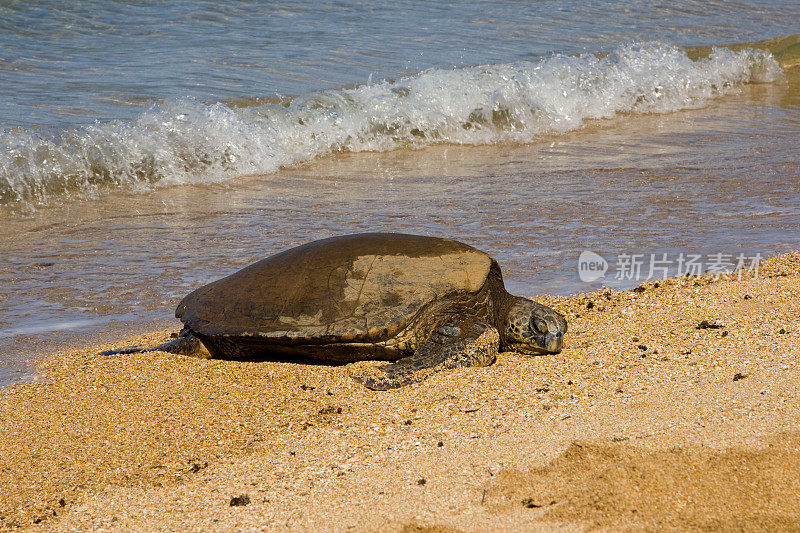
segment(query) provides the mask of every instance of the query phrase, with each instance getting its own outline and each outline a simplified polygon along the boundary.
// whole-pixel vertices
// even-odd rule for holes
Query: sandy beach
[[[582,2],[388,2],[251,2],[36,1],[0,2],[0,442],[0,531],[560,531],[800,531],[800,81],[800,2]],[[367,232],[390,232],[452,238],[490,254],[501,267],[507,292],[536,299],[563,313],[569,325],[561,353],[538,356],[502,352],[490,367],[450,370],[398,390],[373,392],[351,378],[377,362],[334,365],[208,360],[161,352],[100,355],[134,345],[155,347],[176,336],[182,325],[173,312],[187,294],[262,259],[319,239]],[[254,284],[210,301],[215,326],[245,327],[235,315],[262,286]],[[338,294],[332,304],[275,315],[280,323],[299,323],[342,307]],[[764,258],[759,270],[714,277],[710,272],[734,265],[723,259]],[[394,272],[377,278],[378,308],[410,300],[384,283]],[[284,269],[328,263],[324,261],[287,261],[267,287],[292,294]],[[408,269],[425,280],[447,280],[452,270],[436,259],[437,268]],[[311,268],[321,275],[306,293],[315,298],[331,279],[323,268]],[[704,275],[675,277],[696,266]],[[548,325],[549,351],[559,345]],[[357,292],[346,275],[344,294]]]
[[[626,293],[606,290],[576,296],[538,298],[564,313],[571,325],[562,354],[535,358],[504,352],[492,367],[458,370],[436,375],[422,383],[389,392],[370,392],[349,378],[350,367],[198,360],[158,352],[123,356],[96,355],[102,349],[164,341],[173,331],[156,332],[108,345],[54,354],[42,361],[39,379],[0,392],[0,422],[6,430],[0,442],[0,522],[5,530],[26,526],[36,530],[312,530],[316,531],[661,530],[797,530],[800,526],[800,318],[800,251],[764,261],[756,279],[673,278],[649,282]]]

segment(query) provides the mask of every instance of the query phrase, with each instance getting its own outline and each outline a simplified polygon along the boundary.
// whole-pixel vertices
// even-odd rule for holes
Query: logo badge
[[[591,251],[585,250],[579,256],[578,272],[580,280],[586,283],[590,283],[603,278],[608,269],[608,262],[601,256]]]

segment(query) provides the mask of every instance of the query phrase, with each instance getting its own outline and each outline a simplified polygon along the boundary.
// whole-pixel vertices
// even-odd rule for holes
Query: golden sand
[[[799,530],[800,518],[800,252],[768,260],[757,279],[727,280],[676,278],[650,283],[628,292],[600,291],[576,297],[542,299],[565,314],[571,326],[561,355],[533,357],[504,352],[492,367],[463,369],[435,375],[423,383],[388,392],[368,391],[349,378],[348,367],[201,360],[160,353],[100,357],[98,350],[164,341],[171,332],[158,332],[104,346],[55,354],[43,361],[39,380],[0,392],[0,526],[62,530],[261,530],[450,531],[629,529],[698,529]]]

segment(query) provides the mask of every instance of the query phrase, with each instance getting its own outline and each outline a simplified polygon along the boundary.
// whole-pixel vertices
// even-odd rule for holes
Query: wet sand
[[[572,297],[541,297],[568,317],[570,328],[562,354],[534,358],[503,352],[494,366],[451,371],[397,391],[369,392],[349,378],[349,367],[197,360],[163,353],[99,356],[100,349],[161,342],[172,332],[161,331],[86,350],[57,353],[43,361],[39,379],[0,392],[0,420],[6,432],[0,442],[0,523],[6,528],[22,526],[51,530],[298,530],[417,531],[697,529],[798,530],[800,521],[800,252],[775,257],[762,265],[758,279],[669,278],[624,292],[603,290]]]

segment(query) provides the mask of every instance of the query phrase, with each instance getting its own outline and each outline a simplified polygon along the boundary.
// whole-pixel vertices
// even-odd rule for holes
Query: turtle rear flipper
[[[411,356],[399,360],[393,363],[381,365],[359,376],[353,376],[354,380],[373,390],[389,390],[422,381],[434,373],[442,370],[474,366],[488,366],[495,361],[499,348],[499,334],[496,328],[483,323],[469,323],[458,326],[447,324],[439,328],[427,343]]]
[[[211,354],[198,337],[193,334],[189,328],[184,327],[177,338],[151,348],[137,346],[133,346],[115,350],[100,351],[100,355],[124,355],[157,351],[162,351],[176,354],[208,359],[211,358]]]
[[[212,355],[203,343],[188,327],[184,327],[181,331],[177,338],[157,346],[147,351],[163,351],[175,354],[206,359],[210,359]]]
[[[152,349],[136,345],[135,346],[131,346],[114,350],[107,350],[99,352],[99,355],[126,355],[131,354],[142,353],[152,351]]]

